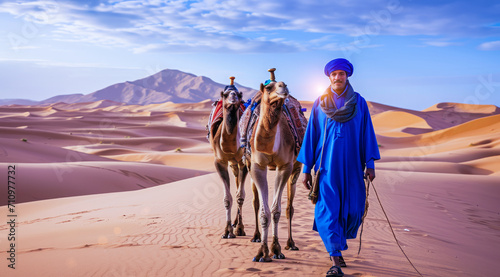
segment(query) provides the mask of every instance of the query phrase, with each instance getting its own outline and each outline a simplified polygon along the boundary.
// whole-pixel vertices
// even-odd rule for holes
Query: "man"
[[[375,179],[374,161],[380,159],[379,150],[367,104],[364,98],[354,91],[348,79],[353,74],[353,66],[347,59],[336,59],[329,62],[324,69],[325,75],[329,77],[331,84],[322,95],[314,102],[303,143],[297,160],[304,164],[303,170],[304,176],[303,182],[306,188],[310,189],[312,177],[311,170],[314,166],[316,171],[321,163],[321,173],[319,179],[319,191],[318,200],[315,207],[315,217],[313,230],[318,231],[334,265],[327,271],[327,276],[343,276],[340,266],[345,266],[341,251],[348,250],[346,239],[355,238],[364,213],[366,194],[363,177]]]

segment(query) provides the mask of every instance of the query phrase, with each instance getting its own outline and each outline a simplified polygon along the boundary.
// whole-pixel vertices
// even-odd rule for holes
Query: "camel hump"
[[[208,119],[208,123],[206,127],[207,132],[208,130],[207,139],[210,140],[210,134],[212,131],[212,125],[213,127],[215,123],[222,121],[223,118],[222,101],[218,100],[212,103],[213,107],[210,114]]]
[[[295,142],[295,148],[297,155],[300,150],[307,126],[307,120],[303,114],[300,102],[295,98],[289,95],[288,97],[288,101],[285,101],[283,112],[287,120],[290,129],[293,135]],[[254,130],[254,126],[257,122],[260,115],[260,98],[257,94],[252,101],[252,103],[244,112],[240,122],[240,135],[241,133],[240,141],[241,145],[245,146],[247,155],[251,155],[251,147],[250,143]]]
[[[289,96],[287,101],[285,101],[285,107],[284,112],[288,122],[291,131],[294,137],[295,141],[295,148],[297,155],[300,150],[306,130],[307,126],[307,120],[302,112],[302,108],[300,103],[295,97]]]

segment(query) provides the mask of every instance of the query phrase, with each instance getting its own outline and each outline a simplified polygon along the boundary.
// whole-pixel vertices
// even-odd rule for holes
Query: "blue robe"
[[[378,146],[367,104],[363,97],[356,93],[358,98],[358,110],[356,115],[349,121],[341,123],[328,118],[326,136],[325,148],[321,165],[321,173],[319,181],[320,187],[318,199],[315,209],[315,216],[313,230],[318,231],[330,256],[340,256],[342,251],[347,249],[346,239],[355,238],[364,213],[366,194],[363,176],[365,167],[374,168],[373,161],[380,159]],[[319,106],[319,98],[313,104],[306,132],[297,160],[305,165],[303,172],[309,173],[314,166],[317,170],[319,163],[323,142],[326,115]]]

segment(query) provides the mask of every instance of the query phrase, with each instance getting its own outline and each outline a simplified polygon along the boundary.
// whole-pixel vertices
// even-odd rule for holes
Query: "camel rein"
[[[418,274],[419,276],[423,276],[411,261],[403,249],[398,240],[396,236],[392,226],[379,197],[378,193],[373,183],[369,178],[368,176],[365,176],[366,186],[366,193],[365,212],[362,218],[362,221],[360,233],[360,240],[359,244],[358,255],[359,255],[361,250],[362,236],[365,217],[367,216],[368,210],[368,199],[370,184],[371,184],[373,189],[375,193],[379,204],[386,219],[391,231],[394,238],[399,248],[410,264],[413,268]]]

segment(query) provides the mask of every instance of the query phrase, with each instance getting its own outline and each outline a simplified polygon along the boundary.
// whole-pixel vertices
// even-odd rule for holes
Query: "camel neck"
[[[272,154],[274,151],[274,146],[278,127],[281,116],[283,103],[277,102],[272,104],[261,103],[261,108],[259,120],[257,125],[255,137],[256,137],[256,146],[258,151],[268,154]]]
[[[232,108],[228,109],[224,108],[223,113],[223,118],[221,134],[221,145],[223,152],[228,153],[236,153],[238,147],[237,145],[239,140],[238,135],[238,124],[239,118],[238,111],[239,107],[235,107],[237,108]]]
[[[223,117],[224,123],[223,121],[224,128],[224,132],[231,134],[234,132],[235,128],[237,128],[238,124],[238,119],[239,106],[233,105],[231,105],[231,106],[223,108]]]

